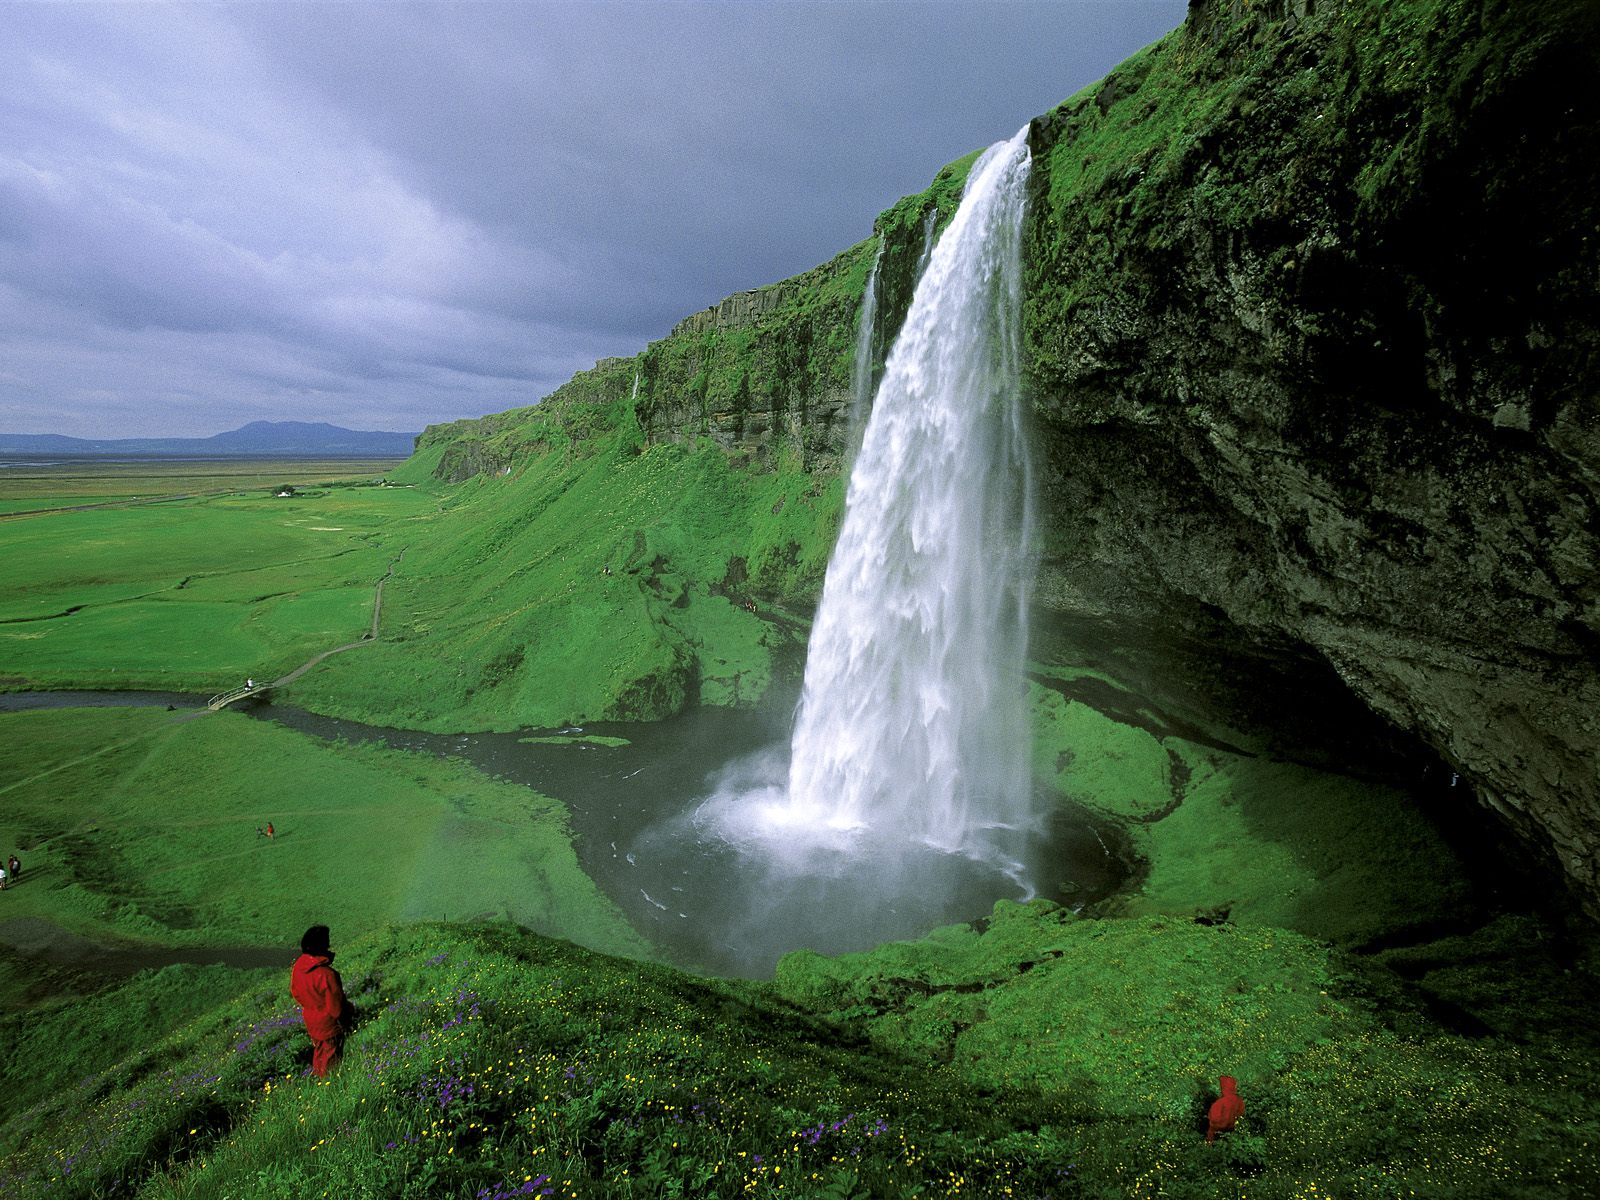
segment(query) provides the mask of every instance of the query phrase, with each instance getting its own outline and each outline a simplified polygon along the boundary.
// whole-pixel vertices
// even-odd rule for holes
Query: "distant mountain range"
[[[138,438],[93,440],[53,434],[0,434],[0,454],[91,456],[176,456],[208,458],[307,457],[336,458],[402,458],[411,455],[416,434],[376,431],[355,431],[325,423],[253,421],[239,429],[204,438]]]

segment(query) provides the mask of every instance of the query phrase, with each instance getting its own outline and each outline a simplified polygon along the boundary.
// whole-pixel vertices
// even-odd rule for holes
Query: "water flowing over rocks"
[[[882,825],[948,850],[974,853],[986,829],[1024,827],[1032,816],[1027,717],[1021,691],[1031,582],[1029,476],[1019,399],[1020,224],[1030,161],[1024,131],[989,149],[974,167],[966,196],[919,287],[887,366],[851,477],[843,528],[831,560],[808,650],[804,691],[795,723],[787,802],[797,825],[842,828]]]

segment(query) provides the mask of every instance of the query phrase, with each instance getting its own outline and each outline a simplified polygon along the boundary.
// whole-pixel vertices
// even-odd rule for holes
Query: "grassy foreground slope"
[[[776,986],[692,978],[661,967],[609,959],[503,926],[413,926],[349,945],[340,965],[365,1014],[342,1069],[326,1084],[305,1076],[306,1046],[282,982],[260,977],[204,1014],[134,1008],[140,997],[209,986],[177,968],[35,1026],[27,1043],[13,1021],[0,1028],[55,1088],[44,1090],[8,1056],[5,1082],[18,1102],[0,1131],[0,1189],[13,1196],[272,1197],[746,1196],[1319,1196],[1547,1197],[1580,1195],[1600,1168],[1594,1044],[1552,1040],[1545,1027],[1445,1031],[1384,977],[1296,934],[1165,921],[1086,921],[1044,903],[1000,906],[983,933],[959,926],[920,943],[832,961],[802,954],[785,961]],[[43,1040],[59,1026],[122,1028],[147,1012],[147,1041],[66,1070]],[[1238,1075],[1249,1109],[1238,1131],[1209,1148],[1195,1129],[1210,1086],[1219,1071]],[[1518,984],[1544,988],[1544,1011],[1579,1014],[1584,997],[1557,975]],[[1481,984],[1461,992],[1473,1004],[1494,992]]]

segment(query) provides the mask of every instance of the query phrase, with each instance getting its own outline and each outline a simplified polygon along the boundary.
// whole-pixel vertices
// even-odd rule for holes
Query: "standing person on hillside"
[[[290,989],[294,999],[300,1005],[307,1032],[313,1044],[312,1073],[324,1078],[340,1058],[349,1012],[340,977],[331,964],[335,956],[330,947],[330,931],[327,925],[314,925],[307,930],[301,940],[301,954],[293,966]]]
[[[16,855],[13,854],[8,857],[7,868],[11,882],[15,882],[19,876],[21,865],[20,861]]]

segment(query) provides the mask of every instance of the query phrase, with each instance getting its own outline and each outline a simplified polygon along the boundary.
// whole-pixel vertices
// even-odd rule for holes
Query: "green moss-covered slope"
[[[790,622],[773,607],[808,598],[825,565],[843,491],[838,480],[808,474],[787,459],[764,471],[741,471],[716,445],[649,444],[636,423],[629,372],[612,367],[576,381],[537,408],[476,423],[470,437],[430,432],[420,453],[445,468],[471,461],[504,464],[472,474],[450,489],[436,513],[418,524],[386,593],[379,640],[360,652],[329,661],[288,690],[290,698],[318,709],[375,723],[427,729],[512,729],[596,718],[655,719],[693,703],[728,704],[759,700],[771,679],[774,655],[791,642]]]
[[[8,1104],[0,1135],[0,1183],[9,1197],[270,1197],[705,1196],[888,1197],[907,1196],[1579,1196],[1597,1171],[1595,1046],[1565,1042],[1558,1054],[1542,1029],[1473,1026],[1469,1035],[1440,1026],[1405,990],[1297,935],[1162,921],[1084,922],[1044,904],[1000,907],[982,933],[960,926],[922,942],[829,962],[806,954],[785,960],[776,986],[712,981],[590,954],[505,927],[414,926],[351,943],[339,964],[364,1017],[329,1083],[305,1076],[308,1047],[280,978],[253,975],[222,999],[216,978],[174,968],[33,1026],[0,1020]],[[1236,1075],[1248,1107],[1238,1130],[1208,1147],[1196,1126],[1219,1073]],[[103,1055],[64,1074],[55,1054],[90,1047],[99,1029]],[[1582,1005],[1573,989],[1546,975],[1544,1010]],[[1465,986],[1457,996],[1493,1015],[1484,989]],[[173,994],[214,1003],[197,1013]]]

